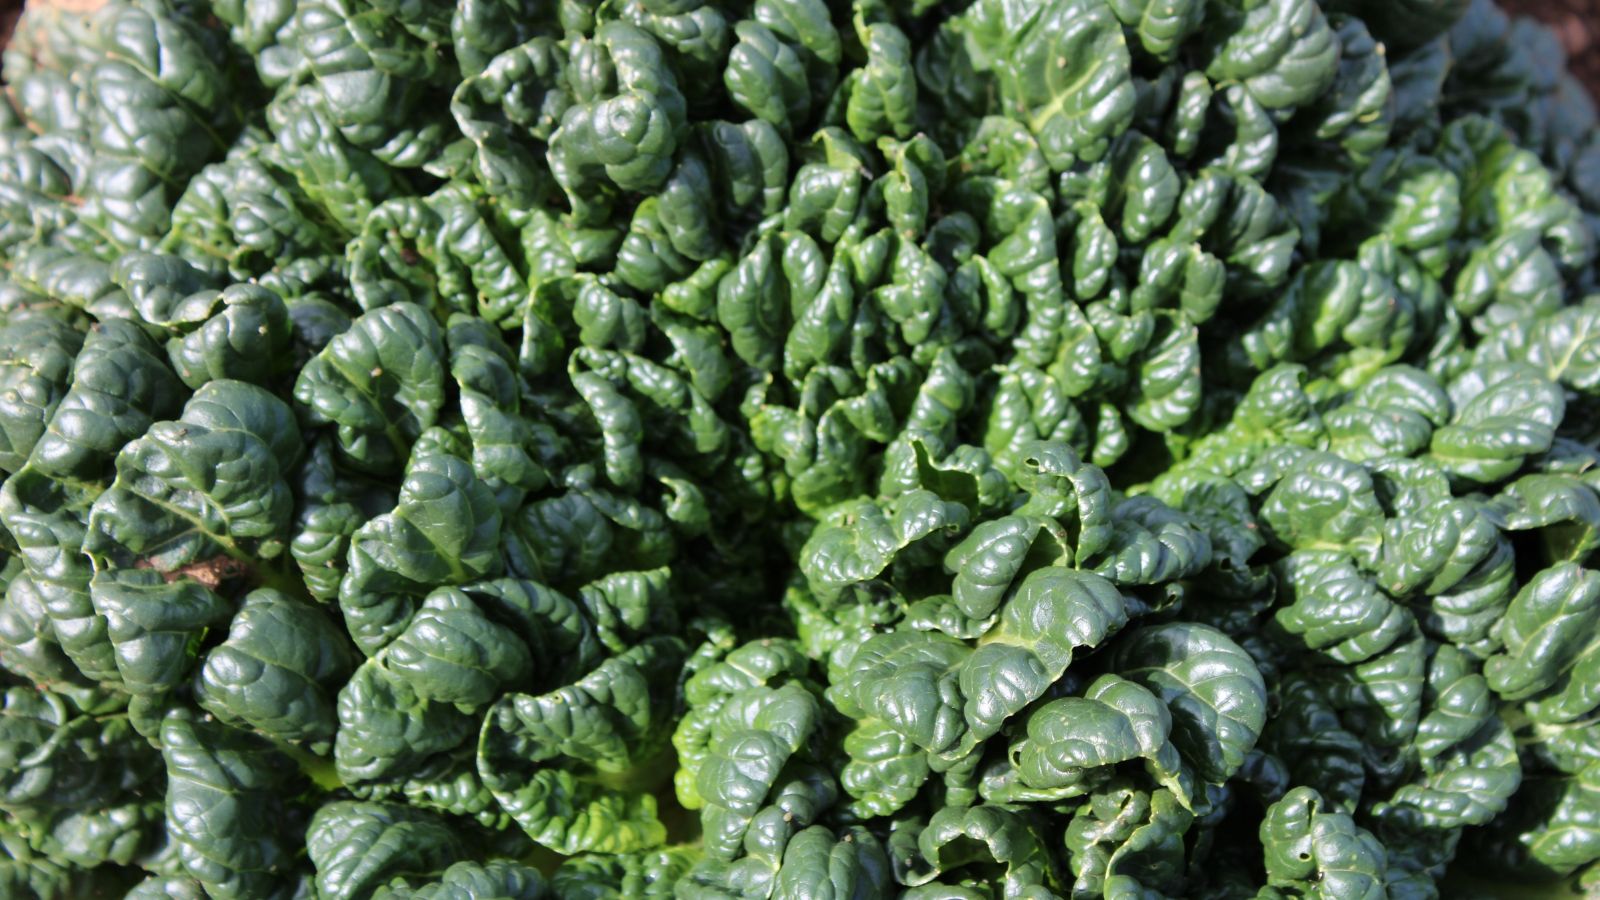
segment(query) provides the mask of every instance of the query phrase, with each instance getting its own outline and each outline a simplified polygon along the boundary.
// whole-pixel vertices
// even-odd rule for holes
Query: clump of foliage
[[[1600,131],[1551,34],[1473,0],[113,0],[94,12],[31,4],[4,58],[0,153],[0,667],[0,894],[10,897],[718,897],[1429,898],[1478,878],[1597,883],[1600,879],[1600,363]]]

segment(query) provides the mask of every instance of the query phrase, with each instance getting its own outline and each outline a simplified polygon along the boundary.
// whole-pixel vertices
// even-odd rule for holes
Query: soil
[[[1600,0],[1500,0],[1501,6],[1512,13],[1531,15],[1553,27],[1559,35],[1569,57],[1569,64],[1574,72],[1588,87],[1592,96],[1600,101]]]
[[[21,12],[23,5],[23,0],[0,0],[0,49],[8,45],[17,19]]]

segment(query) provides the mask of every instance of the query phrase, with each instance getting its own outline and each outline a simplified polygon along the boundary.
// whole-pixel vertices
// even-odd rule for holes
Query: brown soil
[[[0,49],[8,45],[18,17],[22,10],[24,0],[0,0]]]
[[[1552,26],[1559,35],[1569,57],[1569,63],[1573,71],[1588,87],[1592,96],[1600,100],[1600,0],[1500,0],[1501,6],[1511,13],[1531,15]]]

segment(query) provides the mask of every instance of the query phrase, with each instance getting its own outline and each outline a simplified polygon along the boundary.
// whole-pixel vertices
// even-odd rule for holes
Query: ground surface
[[[1561,37],[1574,71],[1588,86],[1592,95],[1600,99],[1600,0],[1500,0],[1502,6],[1512,12],[1532,15],[1553,26]]]
[[[8,43],[16,18],[20,13],[23,4],[21,0],[0,0],[0,48]]]

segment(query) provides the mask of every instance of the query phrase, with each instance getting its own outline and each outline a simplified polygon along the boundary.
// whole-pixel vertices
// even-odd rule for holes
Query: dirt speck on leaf
[[[185,577],[191,578],[212,590],[216,590],[227,581],[249,574],[250,568],[247,564],[226,556],[219,556],[184,566],[172,571],[162,573],[165,580],[170,583]],[[154,568],[148,560],[140,560],[135,563],[135,568]]]

